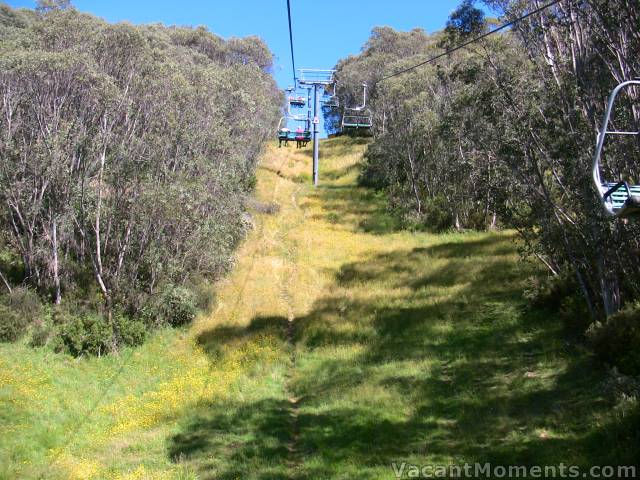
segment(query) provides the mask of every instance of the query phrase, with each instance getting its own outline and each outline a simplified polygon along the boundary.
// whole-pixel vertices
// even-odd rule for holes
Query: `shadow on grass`
[[[351,230],[381,235],[401,230],[401,223],[388,209],[386,200],[383,194],[375,191],[350,186],[330,185],[321,185],[319,189],[311,194],[301,206],[308,206],[311,202],[321,204],[321,213],[314,215],[313,219],[329,222]],[[335,175],[336,179],[341,177],[345,172],[360,168],[356,166],[333,172],[331,176]]]
[[[198,343],[208,355],[215,359],[221,358],[223,347],[252,339],[258,337],[270,336],[286,341],[286,330],[289,322],[286,318],[275,316],[268,317],[258,317],[254,318],[248,327],[229,326],[223,325],[211,330],[206,331],[200,334],[197,339]]]
[[[331,158],[338,158],[354,154],[354,147],[363,147],[369,144],[371,140],[367,138],[359,138],[341,137],[334,139],[322,140],[320,146],[320,154],[321,160],[328,157]],[[308,148],[304,149],[301,153],[309,158],[313,158],[313,142],[310,142]]]
[[[172,458],[185,458],[195,466],[201,478],[311,479],[348,478],[392,478],[391,463],[398,460],[421,464],[438,463],[491,462],[497,465],[634,465],[640,457],[639,418],[637,408],[627,412],[624,419],[612,411],[613,401],[598,388],[606,373],[583,352],[563,342],[560,321],[521,303],[523,267],[514,260],[515,247],[508,236],[489,236],[485,238],[388,253],[343,266],[335,277],[336,293],[318,301],[307,316],[295,319],[295,339],[298,361],[293,385],[298,402],[294,413],[291,403],[274,397],[248,402],[226,402],[202,407],[183,431],[171,439],[169,450]],[[285,318],[258,318],[246,329],[218,329],[201,337],[203,345],[234,341],[262,331],[285,333]],[[294,454],[286,448],[293,442],[297,446]],[[295,435],[291,426],[291,416],[296,417]]]
[[[191,464],[197,471],[199,479],[234,480],[238,478],[255,478],[279,480],[289,478],[287,464],[289,454],[288,445],[291,441],[290,417],[292,408],[286,400],[267,399],[251,403],[234,402],[210,405],[207,409],[201,408],[200,413],[183,431],[172,438],[169,448],[169,456],[174,460]]]

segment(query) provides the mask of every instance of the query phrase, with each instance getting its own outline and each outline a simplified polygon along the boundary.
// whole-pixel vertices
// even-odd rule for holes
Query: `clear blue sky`
[[[339,59],[359,52],[361,47],[368,38],[373,27],[386,25],[404,31],[419,27],[431,32],[443,28],[450,13],[457,7],[462,0],[291,0],[297,68],[332,68]],[[264,39],[276,57],[274,73],[280,86],[285,89],[292,81],[286,8],[286,0],[247,0],[243,1],[199,0],[71,0],[75,7],[113,22],[124,21],[135,23],[161,22],[172,25],[205,25],[213,32],[223,37],[256,35]],[[4,0],[12,7],[35,7],[35,0]]]

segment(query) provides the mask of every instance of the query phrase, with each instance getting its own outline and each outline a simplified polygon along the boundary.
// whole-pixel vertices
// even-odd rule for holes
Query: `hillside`
[[[265,479],[394,478],[393,461],[420,465],[489,462],[496,464],[603,465],[634,463],[639,449],[623,425],[624,403],[615,408],[605,370],[565,338],[559,319],[529,306],[521,297],[529,276],[536,274],[536,267],[521,262],[512,233],[417,233],[393,231],[394,220],[386,214],[385,198],[355,186],[366,141],[338,138],[322,142],[321,188],[309,187],[310,150],[268,148],[259,167],[252,231],[241,247],[231,274],[215,286],[216,300],[212,309],[183,330],[162,329],[143,345],[108,357],[75,359],[22,344],[0,345],[0,427],[6,434],[0,446],[0,478],[96,478]]]

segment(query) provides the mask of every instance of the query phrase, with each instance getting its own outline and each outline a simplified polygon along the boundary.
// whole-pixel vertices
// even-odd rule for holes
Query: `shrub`
[[[636,304],[613,315],[603,322],[596,322],[588,329],[587,336],[590,345],[598,358],[605,363],[615,367],[622,373],[628,375],[640,375],[640,304]]]
[[[547,309],[554,312],[559,312],[566,298],[575,294],[577,287],[574,277],[568,272],[563,272],[559,275],[539,276],[529,277],[529,286],[524,293],[524,297],[532,306]]]
[[[46,345],[52,335],[52,329],[47,324],[41,323],[34,326],[31,336],[30,345],[33,347],[41,347]]]
[[[188,288],[172,285],[168,285],[160,291],[156,297],[152,299],[151,303],[145,312],[145,316],[152,322],[156,324],[167,324],[173,326],[179,326],[184,325],[194,320],[197,312],[197,308],[195,295]]]
[[[67,352],[75,356],[80,356],[84,354],[91,355],[101,355],[113,350],[114,344],[114,334],[112,326],[100,315],[92,313],[87,313],[80,316],[76,317],[70,322],[61,327],[60,337]]]
[[[442,232],[452,227],[454,223],[454,219],[449,207],[448,201],[443,197],[437,197],[425,203],[424,211],[425,223],[425,227],[432,232]]]
[[[22,315],[11,307],[0,303],[0,342],[15,342],[25,334],[28,326],[28,321],[26,317]]]
[[[587,304],[583,296],[576,292],[574,292],[562,300],[559,310],[559,316],[562,321],[567,332],[572,335],[583,337],[590,326],[593,320],[587,306]]]
[[[23,316],[27,324],[31,324],[42,320],[42,305],[39,296],[33,291],[26,288],[19,287],[14,289],[8,298],[8,303],[11,308],[22,316]]]
[[[139,346],[144,342],[147,332],[147,328],[143,321],[129,318],[126,315],[115,315],[114,323],[116,334],[117,343],[120,345],[133,346]]]
[[[189,290],[193,292],[196,306],[198,310],[209,311],[215,303],[215,292],[211,282],[202,276],[194,276],[190,281],[188,285]]]
[[[480,231],[484,231],[488,230],[490,224],[486,215],[485,211],[481,209],[474,209],[469,212],[467,221],[465,226],[470,229]]]
[[[55,306],[52,311],[52,323],[55,325],[64,325],[72,322],[75,317],[65,308],[61,306]]]
[[[529,278],[529,286],[524,292],[523,296],[534,307],[544,309],[558,314],[569,334],[579,336],[583,336],[590,325],[592,321],[585,299],[579,292],[579,288],[572,272],[563,270],[559,275],[551,276],[535,276]]]

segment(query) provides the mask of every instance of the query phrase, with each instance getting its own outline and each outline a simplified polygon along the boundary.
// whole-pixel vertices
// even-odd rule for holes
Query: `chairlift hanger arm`
[[[362,105],[354,107],[346,107],[345,106],[346,110],[350,110],[358,112],[365,110],[367,105],[367,92],[368,86],[366,82],[362,84],[363,90],[363,101]]]
[[[636,80],[632,80],[621,83],[613,90],[609,98],[602,126],[602,128],[598,134],[598,139],[593,164],[593,179],[597,185],[602,185],[600,173],[600,162],[607,134],[618,134],[614,131],[609,131],[608,127],[611,120],[611,116],[615,102],[620,92],[630,86],[640,86],[640,79]],[[604,194],[599,187],[599,191],[602,197]]]
[[[620,83],[612,92],[608,101],[602,126],[598,133],[596,148],[593,161],[592,174],[599,197],[608,215],[615,217],[622,217],[626,218],[640,214],[640,186],[636,185],[630,186],[625,180],[614,183],[603,181],[601,174],[601,160],[607,135],[640,135],[640,132],[609,130],[612,114],[617,97],[622,90],[634,86],[640,86],[640,78]]]

